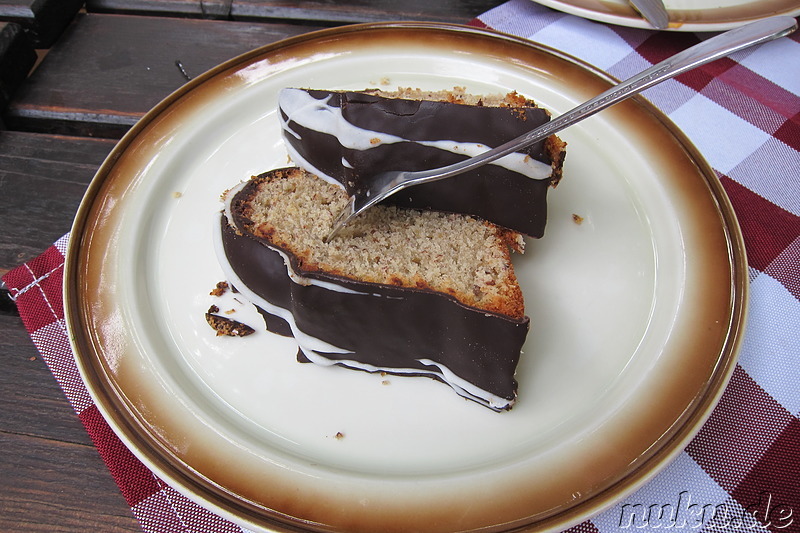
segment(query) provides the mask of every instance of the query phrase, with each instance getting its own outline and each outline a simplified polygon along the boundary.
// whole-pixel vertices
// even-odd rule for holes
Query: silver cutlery
[[[691,47],[651,67],[533,130],[502,145],[478,155],[444,167],[421,171],[391,171],[379,173],[367,181],[367,185],[349,198],[348,203],[338,216],[325,241],[330,241],[359,214],[395,193],[412,186],[448,178],[487,164],[499,158],[522,149],[606,108],[666,80],[697,67],[751,46],[767,42],[792,33],[797,28],[798,22],[791,16],[778,16],[757,21],[725,32]]]
[[[629,0],[629,2],[654,28],[663,30],[667,28],[669,24],[669,15],[662,0]]]

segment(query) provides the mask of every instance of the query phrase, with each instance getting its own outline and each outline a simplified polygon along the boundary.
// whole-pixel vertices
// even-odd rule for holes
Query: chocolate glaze
[[[267,242],[248,234],[238,234],[222,215],[220,227],[224,252],[231,267],[247,287],[274,305],[291,311],[298,328],[306,334],[347,350],[352,353],[317,353],[331,360],[350,360],[368,364],[383,370],[392,368],[436,370],[417,359],[430,359],[443,365],[461,378],[495,395],[514,403],[517,386],[514,374],[529,327],[529,318],[513,320],[462,305],[450,297],[428,291],[360,282],[316,272],[302,272],[291,255],[284,251],[296,272],[307,278],[331,282],[363,294],[340,292],[314,285],[300,285],[290,279],[283,256]],[[284,334],[286,321],[263,311],[268,329],[276,327]]]
[[[309,90],[311,96],[341,110],[343,119],[355,126],[367,130],[386,133],[413,141],[430,141],[445,140],[480,143],[493,148],[550,120],[547,111],[534,107],[517,108],[505,107],[473,106],[445,102],[383,98],[370,93]],[[549,187],[558,181],[564,153],[550,154],[542,141],[522,151],[535,159],[550,165],[557,159],[552,179],[534,179],[496,165],[488,165],[453,178],[412,187],[389,198],[386,202],[402,206],[471,214],[537,238],[544,235],[547,213],[546,196]],[[284,130],[284,140],[303,158],[314,167],[340,182],[349,195],[365,185],[369,176],[384,170],[423,170],[462,161],[466,156],[412,142],[384,144],[365,150],[356,150],[342,146],[336,136],[309,129],[295,122],[281,109],[282,117],[293,134]],[[349,162],[352,168],[342,164],[343,160]]]

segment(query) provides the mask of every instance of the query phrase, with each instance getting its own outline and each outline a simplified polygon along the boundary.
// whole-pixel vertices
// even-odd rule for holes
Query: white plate
[[[424,378],[388,378],[349,370],[295,363],[295,342],[262,331],[244,339],[216,337],[203,318],[208,307],[218,301],[208,293],[222,277],[211,246],[221,192],[252,174],[287,164],[275,107],[278,90],[286,86],[356,89],[379,85],[441,89],[464,85],[472,93],[521,92],[558,114],[608,87],[610,81],[576,60],[518,39],[477,29],[434,24],[402,23],[343,27],[293,38],[236,58],[191,82],[153,109],[125,136],[97,174],[77,215],[69,248],[65,289],[67,318],[79,368],[104,417],[133,452],[165,480],[200,503],[252,529],[296,527],[366,531],[447,531],[527,525],[534,529],[563,528],[607,507],[648,479],[680,451],[714,406],[733,368],[744,314],[747,274],[740,234],[731,208],[714,173],[676,128],[643,99],[623,103],[562,133],[569,146],[563,181],[550,195],[549,229],[515,262],[533,324],[518,371],[519,401],[510,413],[496,413],[459,397],[443,384]],[[256,326],[260,320],[252,309],[240,305],[235,317]]]
[[[663,0],[670,17],[670,30],[694,32],[727,30],[760,19],[780,15],[800,16],[800,6],[796,0]],[[651,25],[635,10],[627,0],[532,0],[537,3],[561,11],[593,20],[608,23],[639,28],[653,29]]]

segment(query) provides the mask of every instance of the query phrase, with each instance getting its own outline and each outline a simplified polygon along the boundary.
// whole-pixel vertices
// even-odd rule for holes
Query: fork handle
[[[747,24],[718,35],[691,47],[647,69],[535,129],[484,153],[445,167],[414,173],[419,176],[402,184],[401,188],[451,177],[476,168],[535,143],[577,122],[659,83],[702,65],[754,45],[763,43],[789,34],[797,28],[797,21],[791,16],[776,16]]]

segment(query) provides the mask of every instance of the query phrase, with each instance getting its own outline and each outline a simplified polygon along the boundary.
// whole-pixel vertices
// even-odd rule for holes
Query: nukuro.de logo
[[[642,503],[621,505],[620,517],[618,525],[619,529],[701,529],[717,529],[721,531],[766,531],[770,528],[779,530],[789,527],[794,521],[793,510],[790,506],[777,502],[770,493],[764,492],[759,495],[758,501],[744,508],[732,502],[714,503],[694,503],[690,491],[681,491],[673,502],[648,504]]]

